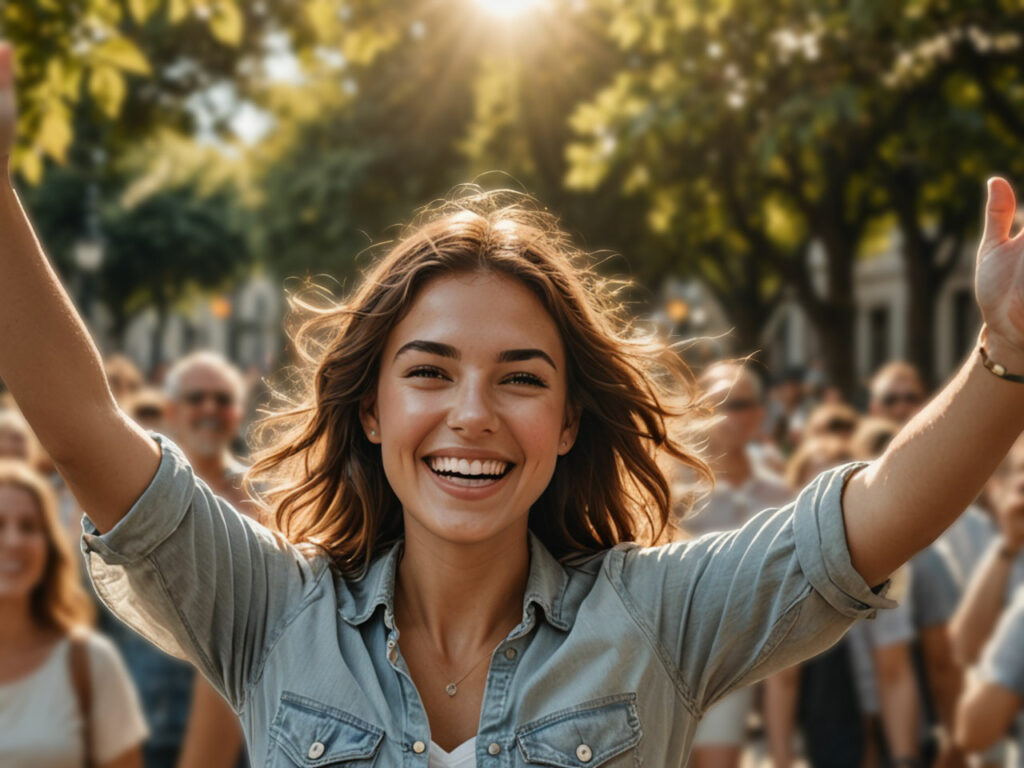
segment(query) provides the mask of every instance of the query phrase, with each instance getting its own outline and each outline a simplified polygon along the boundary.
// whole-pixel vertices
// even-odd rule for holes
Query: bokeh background
[[[218,348],[246,369],[267,371],[281,359],[283,291],[290,280],[320,275],[343,290],[416,209],[464,182],[526,190],[557,214],[582,247],[606,253],[602,269],[635,280],[635,311],[680,336],[714,337],[690,351],[709,358],[758,350],[770,371],[797,366],[855,398],[869,373],[886,360],[906,357],[934,383],[945,378],[973,344],[978,325],[970,276],[986,176],[996,172],[1024,180],[1023,6],[1016,0],[857,0],[804,2],[748,0],[351,0],[19,0],[2,5],[2,32],[15,46],[22,114],[14,166],[19,188],[46,246],[106,352],[124,351],[151,374],[187,349]]]

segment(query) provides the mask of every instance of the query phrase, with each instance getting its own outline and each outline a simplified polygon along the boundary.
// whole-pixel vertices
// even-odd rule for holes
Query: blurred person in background
[[[140,370],[132,360],[122,354],[112,354],[104,359],[104,369],[110,389],[116,401],[121,405],[145,386],[145,379]]]
[[[791,455],[799,445],[803,429],[808,413],[803,370],[798,368],[788,368],[776,379],[771,389],[764,426],[764,431],[785,456]]]
[[[1018,439],[990,481],[986,495],[992,507],[997,526],[997,531],[969,582],[950,625],[950,637],[957,658],[964,667],[975,667],[986,652],[986,646],[994,636],[997,625],[1015,595],[1024,585],[1024,437]],[[987,662],[969,673],[969,692],[959,708],[956,730],[961,747],[974,750],[997,744],[1007,733],[1005,728],[995,737],[992,729],[978,730],[978,698],[992,692],[992,685],[1005,685],[1006,680],[999,668],[1005,661],[1003,651],[995,646]],[[1024,717],[1015,723],[1018,730],[1024,729]],[[985,761],[992,765],[996,758],[988,754]],[[1012,628],[1007,630],[1007,635],[1013,635]],[[1017,654],[1024,653],[1018,646]]]
[[[967,752],[983,752],[1009,737],[1013,737],[1013,751],[1004,764],[1009,768],[1021,768],[1024,764],[1024,730],[1021,726],[1024,719],[1024,588],[1018,588],[1009,607],[1002,615],[995,631],[986,645],[978,669],[958,707],[955,739],[958,746]]]
[[[15,408],[0,409],[0,458],[20,459],[34,465],[38,457],[38,446],[28,422]]]
[[[681,527],[690,535],[739,528],[761,510],[784,506],[792,497],[783,480],[752,459],[750,448],[764,418],[764,404],[760,380],[748,366],[738,362],[721,362],[711,366],[700,378],[700,384],[717,417],[708,433],[707,458],[716,478],[715,488],[696,507],[692,516],[682,520]],[[739,765],[745,738],[747,719],[753,703],[754,689],[746,686],[730,694],[710,708],[698,725],[691,764],[696,768],[734,768]]]
[[[123,406],[130,417],[146,429],[169,433],[185,452],[198,476],[217,494],[228,499],[240,511],[250,508],[240,485],[246,467],[231,454],[231,446],[238,436],[244,407],[242,375],[225,359],[216,353],[205,351],[190,354],[173,363],[164,377],[165,392],[139,386],[125,395]],[[101,614],[104,628],[120,645],[141,693],[153,734],[145,746],[147,768],[229,768],[245,761],[242,746],[242,733],[236,716],[224,699],[189,665],[162,652],[105,612]]]
[[[245,405],[246,384],[241,372],[221,355],[210,351],[199,351],[185,356],[171,365],[164,379],[166,401],[165,424],[168,432],[182,449],[196,473],[217,495],[228,500],[234,508],[244,513],[256,511],[242,487],[245,466],[232,453],[232,447],[239,436]],[[244,763],[242,731],[237,717],[228,704],[203,678],[196,676],[188,722],[178,768],[229,768],[240,761]]]
[[[81,535],[80,519],[81,515],[77,504],[56,468],[37,440],[28,423],[16,408],[0,410],[0,458],[13,458],[25,461],[46,477],[57,501],[58,516],[70,545],[75,548]]]
[[[860,768],[864,752],[858,703],[847,646],[841,641],[822,654],[802,664],[782,671],[768,680],[765,689],[765,712],[769,747],[775,768],[787,768],[795,762],[794,750],[795,722],[799,721],[803,738],[804,756],[811,768]],[[788,463],[785,478],[788,488],[795,493],[821,472],[852,460],[848,441],[840,436],[827,434],[803,441]]]
[[[125,406],[125,411],[130,418],[146,430],[157,432],[165,432],[166,428],[164,419],[167,408],[167,399],[161,391],[155,388],[145,387],[127,399]]]
[[[90,630],[91,604],[80,583],[77,569],[57,518],[54,498],[44,478],[22,461],[0,458],[0,764],[6,768],[142,768],[141,743],[146,736],[146,726],[133,685],[116,650],[106,639]]]
[[[939,542],[934,542],[913,557],[907,565],[909,582],[908,603],[915,639],[911,647],[918,686],[918,696],[921,706],[921,758],[926,764],[938,759],[943,765],[960,765],[964,759],[955,747],[952,738],[957,702],[962,690],[963,672],[954,655],[948,632],[948,625],[954,614],[960,595],[956,564],[949,550]],[[867,419],[854,437],[854,455],[858,460],[870,461],[881,455],[904,423],[917,413],[927,396],[920,375],[914,366],[904,362],[895,362],[884,366],[871,378],[869,410],[876,415]],[[954,526],[961,525],[965,515]]]
[[[857,411],[847,404],[833,402],[818,405],[810,413],[807,419],[803,435],[805,440],[831,435],[844,439],[850,439],[859,425],[860,415]]]
[[[242,512],[253,509],[241,485],[246,466],[232,454],[232,447],[239,436],[245,407],[244,400],[246,385],[241,372],[221,355],[207,350],[190,354],[173,364],[167,374],[164,384],[166,399],[166,425],[170,435],[182,449],[197,474],[208,484],[215,494],[224,498]]]
[[[920,374],[913,365],[902,361],[893,361],[880,368],[872,377],[869,384],[869,411],[870,415],[886,418],[899,425],[903,424],[920,409],[925,399],[925,390]]]

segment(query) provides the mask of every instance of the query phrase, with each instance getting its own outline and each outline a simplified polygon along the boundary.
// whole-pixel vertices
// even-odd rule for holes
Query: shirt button
[[[517,653],[516,649],[509,647],[504,652],[505,659],[512,660],[516,657]]]
[[[310,746],[307,754],[310,759],[318,759],[325,753],[325,747],[323,743],[316,741]]]
[[[489,745],[487,750],[489,755],[495,756],[499,754],[502,749],[498,743],[494,742]]]
[[[423,741],[416,741],[413,745],[413,751],[417,754],[421,754],[426,751],[426,746]]]
[[[576,750],[576,757],[582,762],[589,762],[592,758],[592,750],[587,744],[580,744]]]

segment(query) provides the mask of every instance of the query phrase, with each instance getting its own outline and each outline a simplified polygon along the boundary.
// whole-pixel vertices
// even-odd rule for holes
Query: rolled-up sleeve
[[[736,687],[752,682],[823,651],[837,641],[856,619],[873,617],[877,609],[896,605],[885,597],[887,584],[873,590],[853,567],[846,540],[841,497],[847,479],[865,464],[859,462],[825,472],[807,487],[794,502],[778,510],[765,510],[740,529],[662,547],[617,549],[608,560],[609,576],[636,621],[641,625],[692,711],[699,717],[709,705]]]
[[[308,559],[282,537],[237,512],[195,475],[181,451],[166,437],[154,435],[162,450],[160,465],[151,483],[127,514],[107,533],[100,535],[90,520],[84,517],[82,545],[92,583],[100,599],[124,622],[166,652],[195,664],[235,708],[241,710],[248,682],[257,674],[276,635],[291,614],[296,613],[328,567],[322,559]]]

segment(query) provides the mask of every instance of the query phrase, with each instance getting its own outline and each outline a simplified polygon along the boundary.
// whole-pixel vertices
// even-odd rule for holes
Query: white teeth
[[[482,475],[496,476],[504,474],[508,467],[509,463],[498,460],[470,460],[453,457],[441,456],[441,457],[428,457],[428,465],[436,472],[449,472],[467,476]]]

